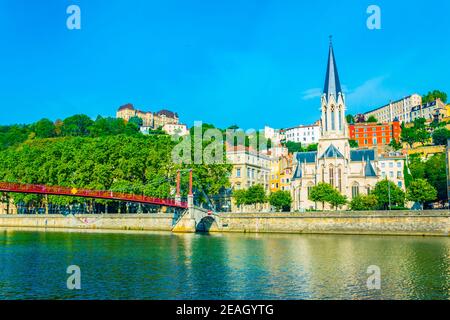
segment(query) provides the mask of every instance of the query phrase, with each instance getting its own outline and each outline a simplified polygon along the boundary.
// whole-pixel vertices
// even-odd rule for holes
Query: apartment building
[[[397,118],[393,122],[385,123],[359,123],[349,124],[349,135],[351,140],[355,140],[360,148],[368,148],[377,147],[381,149],[390,143],[394,138],[397,142],[400,140],[401,130],[401,125]]]
[[[400,152],[393,152],[384,154],[379,157],[378,162],[379,167],[378,168],[379,174],[382,179],[387,179],[393,182],[400,188],[405,191],[406,189],[404,182],[404,171],[405,161],[406,157]]]
[[[422,104],[422,97],[416,93],[396,101],[391,102],[388,104],[381,107],[375,109],[364,114],[367,120],[370,116],[374,116],[380,123],[386,123],[393,122],[396,118],[401,122],[407,123],[412,121],[411,118],[411,111],[413,107],[417,106]]]
[[[262,154],[249,148],[241,146],[236,147],[228,147],[226,153],[227,162],[233,165],[232,172],[230,178],[231,187],[236,190],[243,189],[247,189],[252,186],[259,184],[263,186],[267,193],[269,192],[269,177],[271,169],[272,158],[268,155]]]
[[[305,146],[312,144],[318,143],[321,136],[320,125],[315,124],[312,125],[299,126],[285,129],[285,140],[293,142],[300,143]]]

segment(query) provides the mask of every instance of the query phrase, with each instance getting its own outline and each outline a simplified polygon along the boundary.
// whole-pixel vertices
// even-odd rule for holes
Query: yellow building
[[[155,129],[160,128],[167,124],[179,124],[179,118],[177,114],[171,111],[167,110],[162,110],[156,113],[150,112],[145,112],[134,108],[133,104],[127,104],[120,107],[116,113],[116,117],[123,119],[126,121],[133,117],[140,117],[143,121],[143,127],[149,127]]]
[[[273,161],[271,166],[270,181],[270,192],[283,191],[290,191],[292,176],[293,158],[292,154],[287,154],[289,155],[284,155],[277,159]]]

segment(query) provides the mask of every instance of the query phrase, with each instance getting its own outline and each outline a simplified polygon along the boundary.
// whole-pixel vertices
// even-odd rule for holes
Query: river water
[[[279,235],[219,234],[215,235],[156,233],[94,233],[67,231],[41,232],[30,230],[0,229],[0,299],[450,299],[450,238],[396,237],[333,235]],[[72,265],[79,266],[81,290],[67,290],[67,268]],[[377,266],[381,272],[380,279],[380,289],[368,289],[367,280],[373,273],[367,274],[368,266]]]

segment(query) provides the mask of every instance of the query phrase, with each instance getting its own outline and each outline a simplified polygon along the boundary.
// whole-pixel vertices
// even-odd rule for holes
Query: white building
[[[391,102],[388,104],[381,107],[375,109],[364,114],[367,121],[370,116],[374,116],[380,123],[386,123],[393,122],[396,118],[401,122],[406,122],[404,123],[412,122],[411,116],[411,112],[414,107],[422,104],[422,97],[416,93],[396,101]]]
[[[189,134],[189,131],[186,125],[184,124],[165,124],[162,128],[163,131],[170,135],[184,136]]]
[[[265,126],[264,131],[264,137],[271,140],[273,146],[277,146],[280,145],[281,141],[283,141],[285,137],[284,138],[284,134],[281,130],[272,128],[268,126]]]
[[[285,129],[285,135],[286,141],[297,142],[295,143],[300,143],[305,146],[312,144],[318,143],[321,136],[320,125],[306,125],[304,126],[299,126]]]

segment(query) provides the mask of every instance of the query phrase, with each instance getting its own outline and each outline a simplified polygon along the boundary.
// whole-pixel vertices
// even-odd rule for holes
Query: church
[[[324,90],[321,99],[321,118],[320,123],[321,137],[318,143],[318,150],[314,152],[299,152],[294,155],[295,162],[291,188],[294,211],[302,211],[310,209],[325,210],[331,209],[326,203],[323,209],[322,204],[309,201],[308,197],[312,187],[322,182],[330,184],[347,197],[349,201],[357,195],[368,194],[375,186],[378,181],[384,179],[379,173],[378,159],[375,150],[371,149],[351,150],[349,142],[349,131],[345,115],[346,109],[346,100],[341,85],[332,44],[330,43]]]

